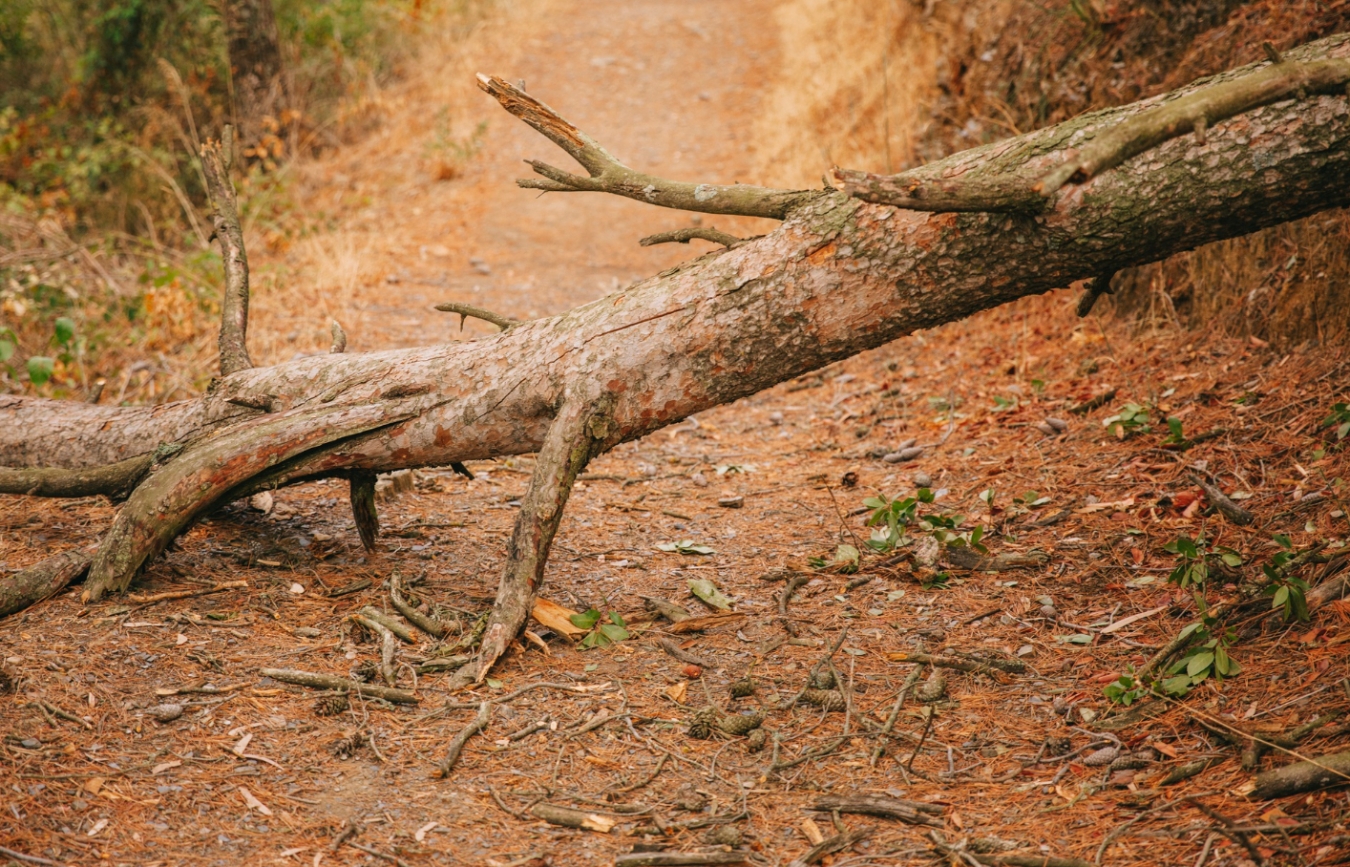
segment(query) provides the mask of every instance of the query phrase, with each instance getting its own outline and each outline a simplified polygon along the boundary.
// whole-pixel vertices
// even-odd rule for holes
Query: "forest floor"
[[[489,604],[531,459],[476,463],[472,482],[446,471],[417,471],[411,488],[380,503],[385,531],[373,555],[359,547],[343,483],[316,483],[278,492],[270,514],[235,505],[197,526],[125,596],[85,608],[76,589],[0,623],[0,662],[13,683],[0,700],[0,845],[42,864],[606,864],[640,846],[689,853],[735,846],[762,864],[786,864],[842,830],[858,834],[814,864],[971,863],[998,851],[1117,865],[1343,864],[1350,850],[1350,795],[1341,789],[1264,802],[1244,798],[1241,753],[1250,743],[1350,709],[1350,605],[1336,601],[1289,625],[1261,598],[1228,621],[1241,673],[1128,716],[1102,692],[1197,618],[1193,594],[1167,582],[1179,559],[1163,547],[1184,535],[1242,555],[1241,566],[1212,565],[1208,600],[1231,597],[1281,551],[1273,537],[1328,555],[1297,573],[1314,584],[1346,569],[1348,450],[1322,422],[1346,396],[1347,355],[1167,330],[1145,333],[1096,317],[1074,318],[1072,292],[1025,301],[903,340],[616,449],[593,463],[574,493],[551,557],[544,597],[572,610],[622,614],[631,637],[587,651],[543,629],[504,660],[481,691],[448,695],[442,674],[413,672],[443,644],[421,635],[397,649],[398,685],[415,691],[415,706],[360,700],[336,716],[317,716],[316,693],[259,676],[269,666],[345,676],[381,653],[348,619],[366,605],[389,611],[388,578],[421,579],[416,595],[468,623]],[[693,254],[684,248],[638,248],[639,236],[685,225],[683,216],[610,197],[543,196],[514,188],[523,157],[555,158],[546,142],[502,115],[460,178],[438,183],[369,144],[332,157],[315,181],[348,232],[362,233],[360,274],[347,305],[364,316],[346,324],[355,351],[430,342],[458,324],[427,309],[438,300],[462,300],[519,318],[561,312]],[[754,180],[748,125],[776,65],[771,2],[557,0],[543,5],[515,50],[482,57],[483,70],[523,79],[534,92],[637,167],[683,179]],[[1023,555],[1022,566],[991,573],[871,553],[864,499],[913,497],[921,482],[935,494],[917,513],[984,527],[990,555]],[[95,541],[114,511],[102,500],[57,501],[0,499],[0,571]],[[752,753],[744,736],[689,737],[694,714],[710,703],[732,716],[763,713],[769,747]],[[690,631],[642,614],[649,596],[705,617],[715,612],[689,594],[691,581],[712,582],[735,612]],[[854,794],[921,802],[920,824],[812,808]],[[435,770],[482,700],[493,702],[488,729],[471,739],[446,779]],[[1212,479],[1257,519],[1242,527],[1214,511],[1192,477]],[[1302,738],[1293,751],[1318,756],[1350,748],[1342,718]],[[915,651],[974,667],[919,672],[888,739],[879,734],[916,666]],[[839,697],[792,703],[824,658],[837,672]],[[561,827],[538,818],[549,804],[593,814],[591,830]],[[1103,423],[1128,404],[1148,405],[1149,421],[1112,432]],[[149,601],[153,594],[203,590],[226,580],[246,585],[188,598]],[[1163,787],[1168,772],[1212,757],[1203,773]],[[263,303],[258,327],[279,333],[291,326]],[[829,565],[842,545],[864,550],[860,564]],[[764,231],[747,220],[707,220],[731,232]],[[1255,760],[1262,770],[1290,761],[1279,749]],[[904,461],[885,461],[910,440],[923,450]],[[939,856],[930,832],[967,851]],[[732,699],[730,685],[749,676],[754,694]],[[1077,414],[1073,407],[1109,392],[1101,407]],[[284,254],[258,264],[285,272]]]

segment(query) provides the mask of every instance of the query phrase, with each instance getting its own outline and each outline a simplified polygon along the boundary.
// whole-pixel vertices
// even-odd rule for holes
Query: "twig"
[[[285,683],[322,689],[331,689],[354,693],[362,696],[376,698],[393,703],[416,704],[420,700],[412,693],[405,690],[383,687],[329,675],[306,672],[292,669],[280,669],[264,668],[259,671],[260,675]]]
[[[920,664],[912,671],[903,684],[894,704],[878,737],[877,744],[870,759],[869,766],[875,768],[886,746],[887,741],[897,721],[898,717],[908,693],[917,684],[925,669],[926,665]]]
[[[148,596],[129,594],[127,598],[130,602],[138,603],[137,610],[159,602],[198,597],[236,589],[245,589],[249,586],[245,580],[236,580],[218,583],[210,587],[192,590],[170,591]]]
[[[1233,822],[1217,810],[1204,804],[1198,800],[1199,796],[1189,796],[1185,800],[1219,824],[1219,831],[1231,840],[1246,849],[1252,860],[1259,864],[1264,864],[1266,860],[1261,854],[1248,835],[1237,830]]]
[[[97,467],[70,469],[46,467],[13,468],[0,466],[0,493],[47,497],[70,497],[106,495],[114,499],[124,499],[139,483],[149,471],[155,461],[152,453]]]
[[[1188,478],[1195,484],[1202,488],[1211,504],[1234,523],[1244,527],[1254,522],[1255,518],[1252,513],[1238,505],[1226,496],[1218,487],[1207,482],[1194,474],[1188,474]]]
[[[837,834],[814,846],[789,864],[789,867],[804,867],[815,864],[828,855],[846,850],[871,835],[871,829],[864,828],[855,831]]]
[[[484,701],[480,703],[477,715],[450,743],[446,758],[438,765],[438,776],[443,779],[448,777],[469,738],[480,732],[489,724],[491,701]]]
[[[412,867],[408,863],[395,856],[355,842],[348,839],[344,844],[366,853],[370,855],[393,863],[399,867]]]
[[[912,764],[924,745],[931,731],[936,714],[931,707],[924,707],[926,720],[925,727],[911,755],[904,766],[908,772],[913,772]]]
[[[390,687],[395,687],[397,683],[397,677],[394,665],[394,660],[396,649],[396,640],[393,632],[382,624],[361,614],[353,614],[350,618],[353,622],[362,626],[381,637],[381,654],[379,668],[381,676]]]
[[[521,324],[521,321],[500,315],[476,306],[454,302],[446,302],[435,306],[437,311],[454,313],[461,316],[461,331],[467,318],[471,317],[485,321],[497,326],[503,331]]]
[[[59,707],[44,700],[39,700],[37,704],[48,711],[53,715],[57,717],[76,724],[91,730],[95,727],[87,721],[64,710]]]
[[[419,611],[409,603],[402,593],[401,580],[397,572],[391,574],[390,585],[390,596],[392,604],[405,618],[424,632],[436,638],[443,638],[449,631],[449,626]]]
[[[613,791],[619,793],[627,793],[646,786],[652,782],[661,772],[669,758],[669,756],[663,753],[660,757],[656,766],[652,772],[634,783],[619,788]]]
[[[682,662],[698,666],[705,669],[712,669],[717,667],[717,663],[681,649],[677,644],[669,639],[661,638],[657,642],[661,649],[674,658]]]
[[[52,867],[60,867],[60,863],[39,856],[29,855],[0,845],[0,853],[8,857],[24,862],[43,865],[52,865]]]
[[[1103,406],[1110,401],[1114,399],[1118,392],[1118,388],[1112,388],[1081,403],[1069,408],[1069,412],[1075,414],[1087,414]]]
[[[719,244],[726,248],[731,249],[744,243],[746,239],[742,239],[725,232],[712,228],[695,227],[654,234],[643,238],[639,242],[640,246],[645,247],[667,243],[678,243],[687,244],[694,239],[704,240]]]
[[[838,750],[850,738],[847,736],[841,736],[828,743],[814,750],[809,750],[793,760],[782,761],[775,760],[770,764],[769,773],[779,772],[809,761],[829,755]]]
[[[795,208],[826,195],[819,191],[779,190],[747,185],[719,185],[678,182],[635,171],[622,164],[593,139],[546,105],[500,77],[479,74],[477,79],[480,88],[495,98],[505,109],[554,143],[584,167],[589,176],[583,177],[535,160],[526,161],[541,178],[520,180],[516,183],[524,188],[555,192],[591,191],[611,193],[652,205],[713,214],[737,214],[782,220]]]
[[[804,574],[798,573],[788,579],[779,597],[778,606],[781,622],[785,630],[794,637],[799,634],[795,624],[789,618],[787,608],[793,594],[798,588],[808,583],[810,577]]]
[[[249,296],[249,269],[238,212],[235,188],[229,176],[233,155],[233,127],[225,125],[220,141],[207,141],[200,150],[201,164],[211,207],[214,237],[220,242],[225,275],[225,286],[222,294],[219,345],[221,375],[227,376],[253,366],[246,348]]]

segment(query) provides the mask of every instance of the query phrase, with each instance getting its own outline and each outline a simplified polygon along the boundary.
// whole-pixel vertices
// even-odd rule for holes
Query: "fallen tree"
[[[538,177],[519,184],[540,190],[606,192],[680,210],[776,217],[782,226],[758,239],[712,238],[725,247],[561,315],[522,323],[497,316],[500,334],[467,342],[379,353],[345,354],[336,332],[333,353],[266,368],[251,368],[246,350],[247,270],[228,177],[229,147],[214,146],[202,153],[228,269],[221,339],[222,374],[200,398],[154,407],[114,407],[0,396],[0,493],[127,497],[99,548],[9,578],[8,611],[60,589],[87,567],[85,600],[124,590],[145,565],[213,507],[260,491],[323,477],[347,477],[362,541],[372,542],[377,528],[372,493],[375,473],[537,451],[536,467],[507,548],[499,592],[476,658],[456,675],[455,684],[478,683],[524,625],[572,484],[593,457],[687,417],[893,340],[1019,298],[1090,280],[1089,298],[1107,290],[1116,270],[1350,203],[1350,36],[1342,34],[1199,83],[1177,92],[964,152],[895,177],[836,169],[832,189],[801,191],[672,182],[630,169],[547,106],[499,78],[480,77],[480,87],[579,162],[585,177],[533,161]],[[687,231],[651,242],[707,236]],[[451,304],[462,316],[482,312]]]

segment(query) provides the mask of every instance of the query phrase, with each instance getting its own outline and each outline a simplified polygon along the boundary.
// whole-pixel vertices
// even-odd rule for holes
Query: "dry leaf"
[[[803,833],[812,844],[814,846],[818,845],[824,841],[825,837],[823,833],[815,821],[809,817],[801,820],[800,827]]]
[[[105,778],[96,776],[87,780],[84,785],[84,789],[91,795],[97,795],[106,782]]]
[[[530,643],[535,645],[543,652],[545,656],[551,656],[551,652],[546,642],[537,634],[530,630],[524,630],[524,636]]]
[[[161,774],[173,768],[181,766],[182,762],[177,760],[174,760],[156,765],[152,770],[152,776]]]
[[[679,704],[685,704],[687,693],[687,681],[683,681],[668,687],[663,691],[665,695],[674,701]]]
[[[108,826],[110,820],[106,819],[101,819],[93,825],[87,833],[87,837],[94,837],[105,828]]]
[[[242,756],[246,748],[253,738],[253,733],[246,733],[231,749],[231,751],[238,755]]]
[[[573,624],[569,618],[579,613],[542,597],[536,599],[531,615],[537,622],[556,633],[570,640],[574,640],[585,634],[586,630],[581,629]]]
[[[439,826],[437,821],[432,821],[419,828],[414,834],[414,839],[419,843],[424,842],[427,833]]]

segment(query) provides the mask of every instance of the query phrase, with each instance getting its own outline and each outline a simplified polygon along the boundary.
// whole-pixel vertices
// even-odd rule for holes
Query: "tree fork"
[[[453,689],[481,683],[491,668],[523,629],[543,579],[549,551],[576,479],[591,459],[616,443],[619,431],[613,427],[609,412],[614,400],[603,397],[589,401],[575,400],[565,404],[551,424],[538,453],[533,474],[507,545],[507,555],[494,605],[481,641],[478,657],[459,670],[450,682]]]

